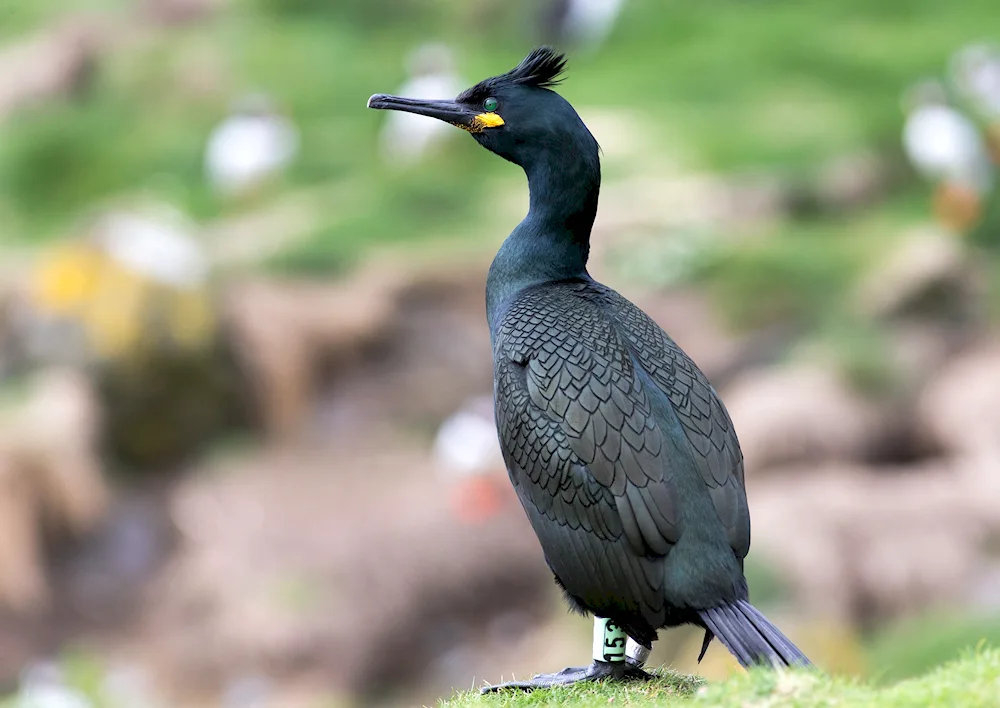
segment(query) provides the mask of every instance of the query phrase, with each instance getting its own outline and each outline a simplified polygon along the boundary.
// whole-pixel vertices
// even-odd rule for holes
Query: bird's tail
[[[743,599],[733,603],[698,612],[706,628],[706,636],[699,662],[703,656],[713,635],[734,655],[743,667],[748,668],[754,665],[769,665],[776,668],[788,666],[811,666],[811,662],[803,653],[751,604]]]

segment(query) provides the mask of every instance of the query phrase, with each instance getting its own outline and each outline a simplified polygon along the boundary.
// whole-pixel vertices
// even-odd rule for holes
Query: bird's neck
[[[523,165],[529,183],[530,205],[528,214],[504,242],[491,265],[487,286],[487,309],[491,328],[504,304],[521,289],[547,282],[577,278],[589,278],[586,268],[590,247],[591,230],[597,213],[601,177],[595,142],[595,150],[579,151],[567,145],[566,149],[542,152],[533,160]]]
[[[588,256],[591,231],[596,216],[601,179],[600,165],[595,142],[585,148],[571,144],[548,147],[523,166],[528,179],[530,198],[529,212],[524,222],[533,224],[539,229],[576,245],[581,253],[584,267]]]

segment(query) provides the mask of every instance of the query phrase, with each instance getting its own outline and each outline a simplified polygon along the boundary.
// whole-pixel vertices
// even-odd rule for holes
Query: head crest
[[[562,75],[566,68],[566,57],[546,45],[535,49],[516,67],[500,78],[519,84],[541,88],[551,88],[559,84],[562,80]]]

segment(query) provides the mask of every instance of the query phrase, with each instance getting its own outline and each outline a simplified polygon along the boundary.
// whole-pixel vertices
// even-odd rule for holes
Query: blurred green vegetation
[[[97,9],[120,8],[126,4],[121,0],[51,0],[33,0],[29,2],[17,2],[17,0],[3,0],[0,4],[0,39],[5,40],[15,38],[44,24],[57,20],[68,12],[79,12]]]
[[[529,27],[535,4],[526,0],[471,4],[452,0],[372,0],[361,4],[318,0],[230,0],[217,15],[199,24],[162,31],[149,41],[121,47],[108,55],[88,96],[19,113],[0,133],[0,213],[9,217],[3,238],[36,240],[61,234],[95,201],[140,189],[170,197],[198,218],[211,220],[251,206],[230,207],[214,199],[201,176],[201,152],[209,130],[243,91],[263,89],[294,117],[303,132],[302,157],[272,198],[317,183],[347,181],[370,199],[369,208],[343,214],[333,207],[286,265],[327,263],[339,268],[372,242],[444,236],[498,239],[512,225],[474,223],[498,190],[522,188],[517,170],[460,139],[418,169],[394,170],[378,162],[374,142],[383,117],[365,109],[366,96],[400,86],[406,53],[423,41],[444,40],[456,48],[462,75],[471,82],[511,67],[533,42]],[[699,4],[672,0],[632,0],[608,44],[597,55],[573,57],[565,95],[579,106],[624,107],[643,118],[644,139],[668,156],[677,145],[692,168],[728,169],[751,165],[793,168],[866,145],[895,151],[901,119],[898,94],[909,81],[925,73],[939,73],[951,51],[980,34],[995,10],[990,0],[971,0],[947,8],[933,0],[847,1],[710,0]],[[66,3],[0,0],[0,33],[10,38],[67,10]],[[805,252],[834,250],[819,234],[791,253],[739,254],[782,274]],[[834,265],[819,265],[795,278],[835,279]],[[77,0],[69,9],[115,8],[119,0]]]
[[[936,614],[902,622],[879,633],[870,644],[868,652],[871,666],[880,667],[881,671],[872,677],[882,684],[888,684],[904,679],[919,675],[971,649],[987,644],[991,646],[1000,645],[1000,615],[985,616],[946,614]]]
[[[292,238],[263,264],[270,270],[325,278],[350,268],[373,247],[401,244],[432,248],[456,244],[493,246],[508,233],[517,217],[496,207],[525,189],[520,170],[486,153],[461,134],[415,168],[383,164],[375,145],[385,116],[364,108],[370,93],[396,90],[405,78],[405,58],[421,42],[445,41],[456,50],[460,73],[468,83],[508,69],[534,44],[535,0],[464,2],[457,0],[372,0],[361,4],[321,0],[229,0],[219,12],[196,24],[162,30],[142,42],[123,44],[105,57],[87,94],[21,111],[0,130],[0,210],[6,243],[35,244],[63,235],[100,202],[139,191],[168,198],[204,224],[247,215],[315,188],[350,195],[324,201],[299,238]],[[995,11],[991,0],[972,0],[946,8],[937,0],[812,0],[798,3],[776,0],[630,0],[609,41],[597,53],[571,56],[570,77],[560,91],[582,110],[625,111],[649,148],[630,162],[611,162],[607,179],[672,169],[727,171],[761,169],[789,178],[814,175],[823,160],[864,149],[900,161],[901,91],[920,76],[941,75],[954,50],[981,37]],[[744,329],[782,322],[801,332],[814,332],[862,388],[885,387],[888,375],[878,334],[850,313],[850,293],[857,280],[909,227],[930,218],[930,187],[912,178],[875,205],[842,215],[799,215],[765,226],[751,238],[719,240],[678,267],[707,290],[729,323]],[[227,204],[212,193],[202,175],[202,152],[209,132],[241,94],[259,89],[271,95],[302,131],[302,152],[286,177],[253,200]],[[53,21],[67,7],[51,0],[31,4],[0,0],[0,37]],[[77,0],[69,9],[115,9],[122,0]]]

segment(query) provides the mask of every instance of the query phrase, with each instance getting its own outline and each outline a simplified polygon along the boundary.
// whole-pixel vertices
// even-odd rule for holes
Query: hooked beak
[[[434,118],[451,124],[471,133],[478,133],[487,128],[494,128],[504,125],[503,119],[497,113],[483,113],[472,110],[452,100],[425,100],[400,97],[383,94],[375,94],[369,98],[367,107],[378,110],[396,110]]]

